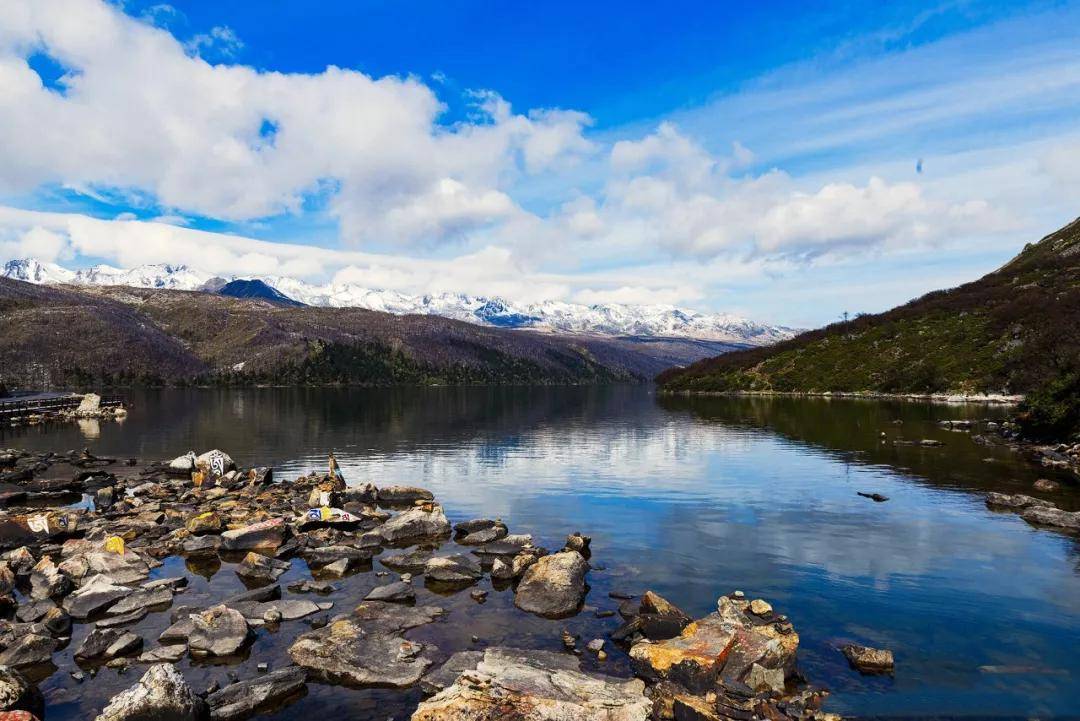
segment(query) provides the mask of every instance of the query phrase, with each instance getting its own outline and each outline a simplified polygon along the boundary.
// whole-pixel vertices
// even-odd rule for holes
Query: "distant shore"
[[[699,391],[684,390],[672,391],[661,387],[658,392],[667,395],[750,397],[768,397],[829,398],[876,400],[895,400],[951,404],[1017,405],[1024,399],[1024,395],[988,394],[926,394],[912,393],[898,394],[868,391],[851,392],[829,391]]]

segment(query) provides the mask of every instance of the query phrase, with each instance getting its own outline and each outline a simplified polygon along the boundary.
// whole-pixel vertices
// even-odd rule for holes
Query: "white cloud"
[[[227,59],[235,57],[245,45],[229,26],[215,26],[207,33],[200,33],[195,35],[183,44],[189,54],[211,59],[216,58]]]
[[[515,115],[504,101],[489,93],[481,109],[482,121],[446,128],[436,124],[442,105],[431,89],[412,76],[373,78],[359,72],[332,67],[311,75],[262,72],[243,66],[214,65],[185,53],[185,47],[166,31],[138,21],[100,0],[11,0],[0,7],[0,134],[5,162],[0,165],[0,191],[27,192],[45,183],[139,190],[151,193],[165,207],[237,222],[300,210],[304,196],[330,179],[338,188],[331,207],[340,218],[346,239],[378,242],[388,236],[404,242],[448,237],[507,213],[512,202],[499,187],[517,174],[542,171],[592,148],[580,133],[589,120],[583,114],[553,109]],[[41,49],[75,72],[63,96],[48,90],[27,62],[28,55]],[[218,27],[195,47],[234,43],[231,32]],[[277,127],[271,144],[259,136],[265,120]]]

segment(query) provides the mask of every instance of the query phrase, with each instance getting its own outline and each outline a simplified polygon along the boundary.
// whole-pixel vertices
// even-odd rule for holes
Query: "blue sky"
[[[32,255],[70,267],[180,261],[217,273],[277,274],[416,292],[455,290],[532,301],[668,303],[802,326],[825,323],[845,311],[879,311],[932,289],[972,279],[1000,264],[1021,246],[1077,216],[1080,182],[1080,4],[1067,2],[719,3],[637,3],[171,2],[79,0],[14,0],[0,8],[0,143],[7,161],[0,171],[0,259]]]

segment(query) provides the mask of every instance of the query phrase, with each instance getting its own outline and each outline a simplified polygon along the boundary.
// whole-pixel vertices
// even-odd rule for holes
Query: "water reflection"
[[[992,514],[981,501],[986,490],[1027,491],[1040,473],[1005,450],[977,445],[966,435],[937,428],[939,418],[1000,416],[1001,409],[832,400],[658,398],[641,388],[170,391],[137,394],[125,427],[105,423],[90,448],[101,455],[171,457],[189,449],[225,448],[244,464],[272,462],[284,476],[323,467],[332,448],[350,482],[419,483],[435,490],[453,520],[482,515],[504,517],[515,531],[532,532],[550,546],[574,529],[592,533],[597,556],[610,570],[591,578],[593,601],[614,587],[653,587],[697,615],[711,610],[718,594],[736,588],[768,598],[792,617],[803,639],[802,663],[807,675],[834,688],[834,710],[860,714],[1065,714],[1075,710],[1073,689],[1080,665],[1072,650],[1080,640],[1080,554],[1074,537],[1034,529],[1012,514]],[[893,648],[899,665],[894,679],[864,678],[850,672],[834,646],[846,639]],[[63,450],[83,444],[78,428],[54,425],[46,432],[27,429],[0,439],[3,444]],[[896,439],[943,439],[944,448],[894,445]],[[1076,491],[1066,490],[1057,499],[1063,507],[1079,508]],[[855,495],[857,491],[879,492],[891,498],[881,505]],[[1025,667],[1014,673],[986,672],[985,666]]]

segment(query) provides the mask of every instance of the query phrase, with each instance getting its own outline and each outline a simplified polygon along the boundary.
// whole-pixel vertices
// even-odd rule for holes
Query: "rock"
[[[171,471],[175,471],[179,473],[187,474],[195,470],[197,458],[193,451],[189,451],[188,453],[173,459],[168,463],[168,467]]]
[[[770,618],[773,612],[772,606],[767,602],[761,599],[755,599],[750,602],[749,608],[750,612],[757,616],[768,619]]]
[[[508,532],[506,525],[500,525],[478,530],[464,536],[457,538],[456,542],[462,545],[482,545],[496,541],[506,536]]]
[[[776,627],[780,624],[763,624],[754,616],[747,615],[750,606],[744,601],[721,597],[717,612],[689,624],[678,637],[658,642],[645,640],[634,643],[630,650],[630,657],[636,671],[647,679],[672,681],[694,693],[702,693],[712,690],[721,682],[744,683],[755,662],[766,669],[781,669],[785,675],[793,668],[799,637],[792,631],[782,632]]]
[[[281,669],[256,678],[232,684],[207,696],[206,701],[210,709],[210,717],[212,721],[234,721],[250,717],[264,710],[277,707],[291,698],[300,695],[306,687],[306,673],[303,668],[293,666]]]
[[[110,607],[108,612],[110,616],[124,615],[158,606],[164,606],[172,603],[173,593],[169,587],[160,585],[140,588]]]
[[[179,671],[171,665],[159,664],[149,668],[137,684],[113,698],[95,721],[204,721],[207,717],[206,705],[190,688]]]
[[[847,644],[840,649],[848,660],[852,667],[864,674],[879,674],[892,672],[894,666],[894,660],[892,652],[888,650],[878,649],[852,644]]]
[[[219,515],[211,511],[207,511],[198,514],[188,519],[185,526],[189,533],[196,536],[210,534],[220,534],[224,529],[224,524]]]
[[[290,568],[290,563],[270,558],[254,552],[249,552],[234,571],[246,581],[263,584],[273,583]]]
[[[427,549],[414,549],[407,552],[395,554],[391,554],[378,558],[381,564],[394,571],[419,573],[423,571],[427,563],[432,557],[432,551]]]
[[[240,612],[219,604],[199,614],[192,614],[191,619],[193,626],[188,642],[189,651],[193,657],[199,658],[212,657],[224,657],[236,655],[251,640],[251,633],[245,618]]]
[[[1022,512],[1021,516],[1024,520],[1037,525],[1076,530],[1080,530],[1080,511],[1070,512],[1054,508],[1042,506],[1031,506]]]
[[[401,544],[421,539],[441,537],[450,534],[450,525],[440,506],[433,506],[428,510],[422,507],[411,508],[396,515],[390,519],[379,528],[380,533],[385,542]]]
[[[110,579],[103,575],[95,575],[81,587],[63,600],[63,607],[72,618],[82,620],[94,614],[105,610],[116,602],[132,593],[132,588],[115,584]]]
[[[249,601],[230,604],[230,607],[238,611],[250,622],[261,622],[266,621],[268,617],[275,617],[277,622],[297,620],[324,610],[320,605],[309,600],[297,599],[260,602]]]
[[[1019,510],[1037,506],[1050,507],[1054,506],[1051,502],[1029,496],[1022,494],[1006,494],[991,492],[986,495],[985,502],[988,507],[1006,508]]]
[[[328,594],[337,590],[337,587],[328,582],[319,582],[304,580],[289,584],[288,590],[294,593],[314,593],[322,595]]]
[[[492,580],[509,581],[513,579],[513,567],[511,563],[502,558],[496,558],[493,562],[491,570],[491,576]]]
[[[587,644],[586,647],[588,650],[594,653],[598,653],[603,650],[604,644],[604,639],[594,639]]]
[[[100,620],[95,623],[95,628],[116,628],[138,622],[147,616],[149,612],[146,608],[140,608],[124,614],[110,616]]]
[[[417,501],[430,501],[434,499],[434,495],[428,490],[422,488],[410,486],[390,486],[377,489],[377,499],[380,504],[385,505],[392,505],[411,504]]]
[[[226,452],[215,449],[199,455],[196,459],[196,466],[208,469],[215,476],[223,476],[228,472],[236,469],[236,465],[231,457]]]
[[[919,441],[919,445],[926,447],[941,447],[945,445],[942,441],[934,439],[923,439]]]
[[[9,567],[19,576],[25,576],[30,574],[36,562],[33,554],[27,546],[22,546],[3,555],[4,560],[8,563]]]
[[[75,415],[81,417],[91,417],[99,415],[100,411],[101,397],[93,393],[86,393],[82,398],[79,405],[75,411]]]
[[[1037,479],[1033,484],[1033,489],[1044,492],[1053,492],[1059,490],[1060,486],[1058,483],[1049,479]]]
[[[288,651],[294,662],[308,671],[310,678],[317,678],[325,682],[356,686],[387,686],[401,688],[415,684],[432,661],[424,653],[424,646],[406,641],[402,634],[405,630],[429,623],[444,614],[443,610],[435,607],[414,607],[378,602],[365,602],[350,616],[339,616],[326,626],[301,635]],[[406,644],[409,652],[401,654]]]
[[[369,562],[375,553],[371,548],[363,548],[347,545],[334,545],[311,549],[305,549],[301,555],[309,566],[318,567],[327,565],[345,559],[349,562],[349,567]]]
[[[515,605],[523,610],[545,617],[564,617],[576,613],[585,596],[585,575],[588,569],[588,564],[579,552],[570,550],[542,557],[527,569],[515,593]]]
[[[53,637],[34,633],[20,635],[15,642],[0,653],[0,666],[22,669],[45,664],[51,662],[52,654],[59,646],[59,642]]]
[[[625,680],[580,672],[573,656],[535,651],[495,648],[486,650],[475,668],[462,671],[454,683],[419,705],[411,721],[500,721],[511,718],[518,721],[646,721],[653,705],[643,694],[644,686],[640,680]]]
[[[671,716],[675,721],[727,721],[728,717],[720,715],[714,704],[710,704],[703,698],[686,694],[679,694],[672,699]]]
[[[456,682],[460,674],[464,671],[474,670],[484,657],[484,651],[461,651],[453,654],[443,665],[424,676],[420,682],[421,689],[428,694],[435,694]]]
[[[226,531],[221,534],[221,546],[223,550],[234,551],[238,550],[272,552],[282,545],[285,539],[285,521],[281,518],[274,518],[237,529]]]
[[[139,554],[129,550],[121,554],[108,551],[94,549],[72,554],[59,564],[59,570],[77,583],[95,575],[104,575],[112,582],[119,585],[139,584],[149,576],[149,566]]]
[[[44,698],[36,686],[28,681],[24,676],[13,668],[5,666],[0,666],[0,711],[4,712],[17,711],[26,711],[40,717],[44,717]]]
[[[762,692],[783,693],[785,688],[785,675],[783,669],[775,668],[766,668],[757,663],[753,663],[745,681],[746,685],[756,692]]]
[[[141,654],[136,660],[140,663],[147,663],[151,664],[164,663],[175,663],[181,660],[187,652],[187,648],[185,644],[172,644],[157,647]]]
[[[579,531],[567,536],[565,544],[565,550],[571,550],[576,551],[586,558],[590,556],[591,537],[582,535]]]
[[[73,585],[70,579],[60,572],[59,568],[49,557],[45,556],[33,566],[30,575],[31,589],[30,598],[42,600],[53,598],[59,598],[70,593]]]
[[[222,537],[215,535],[205,535],[186,539],[182,547],[184,554],[190,557],[197,557],[216,556],[222,544]]]
[[[141,651],[143,644],[143,639],[133,633],[117,629],[104,629],[96,628],[89,633],[75,653],[76,660],[84,660],[107,661],[117,657],[133,655]]]
[[[426,581],[453,585],[470,584],[479,580],[483,575],[479,562],[473,557],[462,554],[458,554],[446,557],[433,557],[425,564],[424,573]]]
[[[497,527],[505,527],[505,525],[501,520],[495,519],[474,519],[455,523],[453,527],[456,536],[467,536],[475,532]]]
[[[416,596],[412,585],[400,581],[392,583],[374,588],[364,598],[365,601],[380,601],[400,603],[410,603],[415,601]]]

